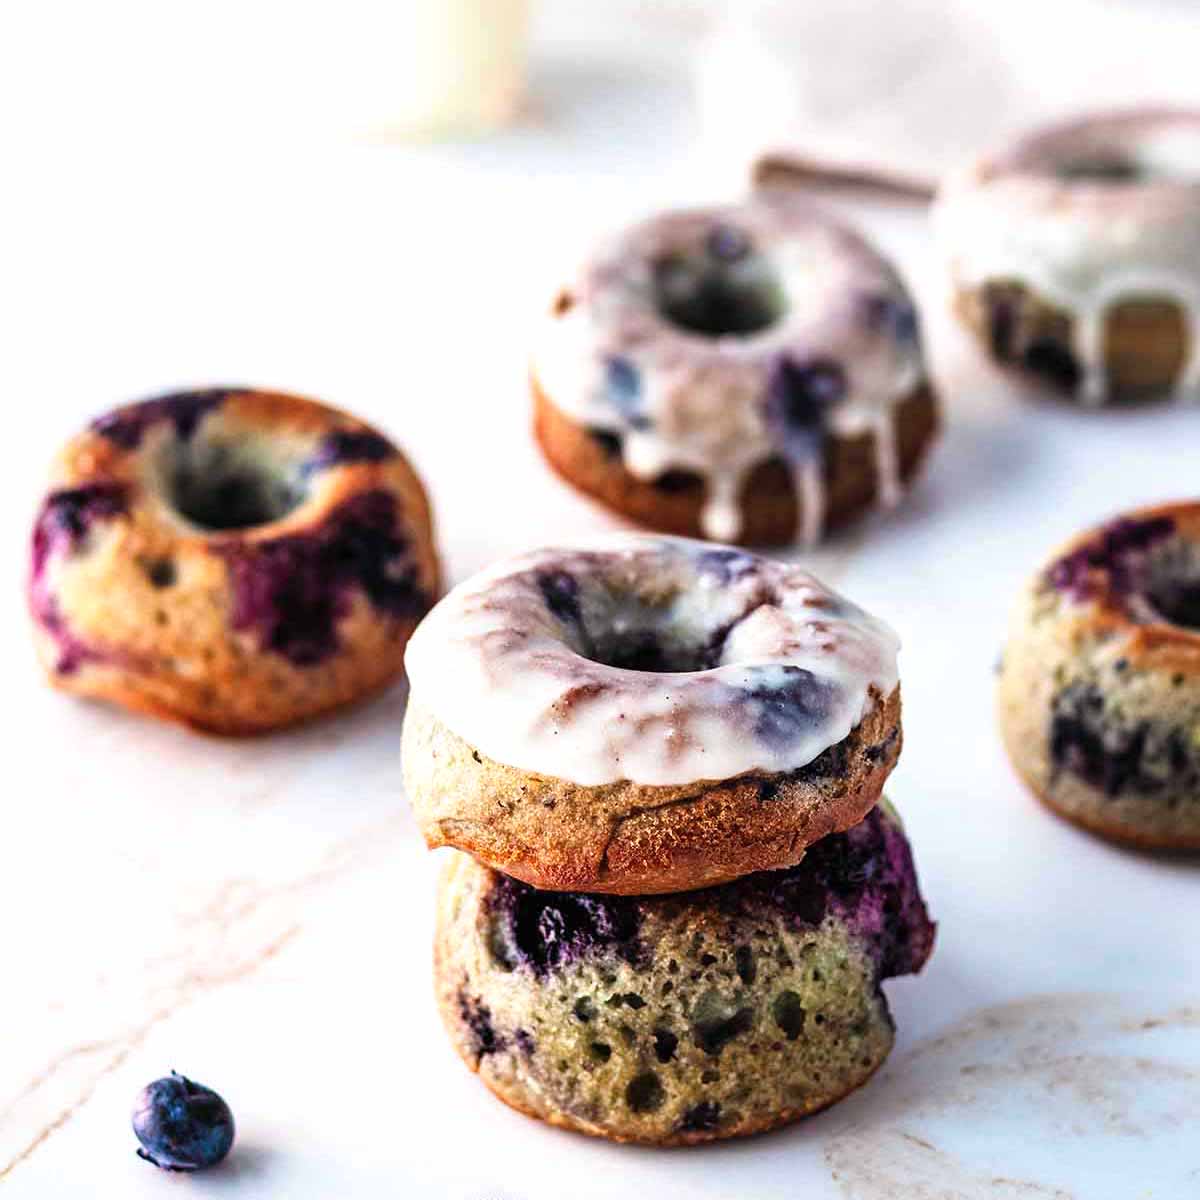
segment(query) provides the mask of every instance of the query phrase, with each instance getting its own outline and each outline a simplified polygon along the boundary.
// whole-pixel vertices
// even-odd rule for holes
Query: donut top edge
[[[1035,579],[1035,585],[1061,597],[1073,607],[1102,613],[1125,625],[1154,630],[1157,638],[1200,648],[1200,504],[1180,503],[1132,511],[1076,536],[1057,550]]]
[[[704,536],[728,542],[741,534],[741,487],[756,465],[780,457],[803,479],[808,542],[819,536],[821,515],[814,485],[820,485],[823,446],[832,435],[876,434],[881,500],[893,504],[901,489],[891,449],[893,410],[926,379],[916,309],[895,269],[859,235],[809,203],[769,193],[737,204],[660,213],[601,240],[560,292],[535,341],[530,369],[540,390],[555,407],[592,433],[615,445],[626,470],[649,481],[675,469],[700,475],[707,487],[701,518]]]
[[[504,765],[588,787],[629,781],[644,786],[672,786],[801,768],[841,740],[898,686],[897,637],[886,625],[829,590],[802,569],[729,548],[677,538],[622,534],[567,548],[535,551],[496,565],[453,589],[425,618],[409,643],[405,660],[414,700],[475,749]]]
[[[1176,388],[1184,392],[1200,385],[1200,112],[1149,112],[1108,115],[1051,127],[979,159],[946,177],[931,211],[932,225],[956,286],[976,289],[987,283],[1019,283],[1073,318],[1072,352],[1085,371],[1079,390],[1084,402],[1099,403],[1105,395],[1103,342],[1105,317],[1112,304],[1131,297],[1166,298],[1179,306],[1185,318],[1189,352]],[[1121,178],[1120,165],[1171,159],[1189,160],[1193,165],[1182,175],[1146,173]],[[1070,175],[1071,163],[1094,164],[1095,177]],[[1103,177],[1106,162],[1114,176]]]
[[[398,620],[415,621],[430,607],[436,582],[416,541],[423,535],[424,512],[408,512],[408,489],[399,485],[390,463],[404,461],[390,440],[350,415],[302,397],[243,388],[214,388],[166,395],[121,407],[97,418],[69,444],[60,459],[55,485],[44,496],[33,522],[27,590],[30,610],[37,625],[57,644],[56,673],[69,676],[88,663],[119,662],[112,649],[83,638],[70,624],[59,593],[70,572],[89,563],[105,548],[136,559],[121,587],[163,588],[211,590],[216,579],[202,561],[223,564],[231,627],[297,667],[318,666],[342,648],[339,628],[355,594],[362,594],[376,612]],[[195,478],[221,474],[241,453],[274,484],[303,496],[285,516],[243,528],[201,528],[176,510],[167,491],[175,454]],[[356,475],[339,469],[378,463],[380,470]],[[283,445],[278,461],[272,461],[271,444],[277,438]],[[246,449],[246,435],[263,447]],[[198,445],[211,436],[216,449]]]

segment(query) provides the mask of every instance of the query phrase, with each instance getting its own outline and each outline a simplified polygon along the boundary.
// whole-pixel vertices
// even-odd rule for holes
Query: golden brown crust
[[[998,724],[1011,761],[1027,787],[1045,806],[1076,825],[1114,841],[1141,847],[1179,850],[1200,849],[1200,808],[1194,784],[1200,767],[1200,630],[1153,620],[1153,609],[1131,611],[1129,566],[1119,561],[1105,568],[1087,557],[1116,533],[1135,537],[1144,524],[1170,517],[1177,537],[1195,544],[1200,537],[1200,504],[1175,502],[1129,513],[1109,525],[1086,531],[1062,545],[1024,588],[1014,612],[997,688]]]
[[[589,787],[507,766],[478,752],[420,704],[419,696],[411,698],[404,723],[402,750],[406,790],[428,846],[455,846],[498,870],[542,889],[635,895],[685,891],[729,881],[750,872],[794,865],[813,842],[858,823],[874,806],[901,750],[900,699],[898,688],[885,701],[874,695],[875,706],[849,737],[809,766],[787,776],[755,773],[724,781],[703,781],[676,787],[649,787],[628,782]]]
[[[1162,398],[1170,394],[1184,366],[1188,345],[1187,321],[1178,304],[1166,298],[1140,297],[1116,301],[1107,311],[1102,348],[1109,400],[1121,404]],[[997,278],[976,287],[957,287],[954,293],[953,310],[996,365],[1016,370],[1024,379],[1047,383],[1046,368],[1037,366],[1037,346],[1053,345],[1069,352],[1074,334],[1075,315],[1051,303],[1024,282]],[[1073,396],[1078,380],[1060,362],[1061,379],[1048,378],[1058,392]],[[1010,316],[1001,322],[996,315],[1000,304]]]
[[[206,532],[179,520],[154,482],[154,452],[127,448],[91,429],[74,438],[61,454],[52,480],[55,488],[76,488],[98,482],[121,484],[128,497],[126,512],[88,532],[87,553],[49,562],[55,607],[73,636],[92,650],[73,671],[60,670],[61,642],[35,618],[35,644],[50,682],[61,690],[106,701],[207,732],[226,735],[256,735],[311,718],[375,694],[403,673],[403,649],[420,616],[380,613],[360,591],[347,597],[346,611],[337,621],[337,652],[306,666],[261,646],[253,630],[234,629],[231,567],[227,558],[213,548],[235,542],[250,547],[314,530],[341,504],[365,492],[384,491],[392,495],[415,570],[417,591],[433,602],[440,578],[427,497],[411,466],[399,452],[380,460],[348,463],[323,472],[307,499],[281,519],[247,529]],[[312,438],[331,431],[366,433],[370,428],[349,415],[307,399],[279,393],[233,392],[221,400],[220,417],[224,437],[236,437],[241,429],[280,438]],[[148,564],[170,564],[172,584],[156,585]]]
[[[1192,835],[1175,832],[1167,833],[1136,827],[1126,821],[1104,816],[1102,810],[1064,800],[1051,788],[1046,785],[1040,773],[1028,769],[1018,747],[1014,745],[1012,735],[1005,737],[1014,769],[1033,797],[1057,817],[1088,832],[1117,844],[1141,850],[1157,850],[1183,852],[1200,851],[1200,832]]]
[[[705,537],[700,521],[706,491],[700,476],[671,473],[658,482],[637,478],[583,426],[562,413],[531,375],[535,436],[549,463],[570,484],[628,518],[653,529],[682,536]],[[742,528],[738,541],[746,545],[784,545],[795,541],[800,531],[800,512],[792,475],[781,460],[765,461],[751,472],[741,492]],[[873,433],[830,437],[825,480],[828,497],[825,527],[836,528],[864,512],[876,501],[878,489]],[[900,477],[906,482],[915,475],[939,428],[936,402],[930,386],[923,384],[894,409]]]

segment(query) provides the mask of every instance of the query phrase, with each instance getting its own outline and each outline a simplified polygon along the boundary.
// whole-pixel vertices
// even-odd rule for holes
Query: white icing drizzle
[[[842,373],[845,393],[824,413],[824,437],[875,433],[880,502],[893,504],[900,490],[895,451],[894,409],[917,388],[925,372],[916,331],[898,337],[885,312],[912,314],[911,300],[892,268],[857,235],[795,196],[767,194],[739,205],[666,214],[646,221],[606,241],[562,292],[572,303],[546,318],[535,346],[532,370],[545,396],[566,415],[588,428],[619,435],[624,466],[639,479],[654,480],[670,469],[694,472],[707,484],[702,523],[704,535],[720,541],[737,539],[742,528],[742,487],[756,466],[778,456],[790,461],[802,511],[802,539],[818,541],[824,529],[826,446],[817,438],[807,455],[798,453],[768,414],[767,395],[772,373],[783,360],[798,366],[832,362]],[[655,289],[654,264],[673,254],[696,254],[713,230],[728,227],[746,234],[779,282],[787,306],[782,317],[751,334],[708,336],[687,330],[661,315]],[[614,358],[629,365],[638,384],[635,404],[615,403],[608,372]]]
[[[699,541],[621,533],[570,548],[538,551],[498,564],[451,591],[426,617],[409,643],[405,660],[414,698],[476,749],[505,764],[591,786],[626,780],[660,786],[731,778],[751,771],[782,772],[801,767],[846,737],[877,701],[897,687],[897,638],[886,625],[834,594],[801,568]],[[671,662],[703,661],[704,669],[660,672],[605,664],[647,640]],[[546,587],[558,598],[553,611]]]
[[[1200,113],[1134,113],[1055,128],[998,156],[980,161],[948,178],[933,209],[934,226],[955,284],[972,290],[991,282],[1017,281],[1073,317],[1071,349],[1082,371],[1076,395],[1084,405],[1100,405],[1109,398],[1104,349],[1107,315],[1114,304],[1135,297],[1160,297],[1175,303],[1184,317],[1186,343],[1185,359],[1173,389],[1178,398],[1196,399],[1200,391],[1200,173]],[[1149,176],[1115,183],[1063,178],[1055,173],[1056,165],[1108,156],[1148,170]]]

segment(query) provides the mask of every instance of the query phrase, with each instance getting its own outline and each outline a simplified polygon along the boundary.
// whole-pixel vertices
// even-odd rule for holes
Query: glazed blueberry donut
[[[349,415],[297,396],[244,389],[223,389],[176,394],[121,408],[95,421],[64,448],[33,527],[28,593],[39,655],[54,685],[217,733],[248,734],[280,727],[357,700],[400,674],[407,637],[438,591],[438,574],[426,495],[406,461],[388,439]]]
[[[1152,847],[1200,849],[1200,503],[1185,503],[1133,512],[1071,540],[1035,577],[1019,602],[999,678],[999,719],[1004,740],[1018,772],[1045,804],[1079,825],[1115,839]]]
[[[421,624],[406,652],[411,694],[403,732],[403,767],[407,793],[429,846],[452,845],[536,887],[601,893],[650,894],[695,888],[798,862],[809,844],[860,821],[876,802],[902,744],[895,636],[885,625],[827,589],[800,568],[695,541],[625,533],[573,548],[538,551],[501,563],[450,592]]]
[[[670,533],[747,544],[809,542],[876,502],[895,505],[935,433],[937,414],[923,364],[915,309],[893,268],[856,234],[791,195],[766,193],[743,204],[662,214],[642,222],[605,242],[558,294],[541,331],[531,363],[536,435],[549,462],[568,482],[636,522]]]
[[[790,1122],[830,1105],[863,1083],[887,1057],[895,1034],[880,981],[920,970],[933,948],[934,932],[918,887],[910,848],[895,814],[884,803],[853,828],[818,842],[798,866],[687,894],[645,898],[538,891],[456,854],[446,867],[440,887],[435,952],[436,987],[443,1020],[460,1055],[498,1097],[518,1110],[557,1125],[614,1140],[678,1145],[756,1133]]]
[[[1054,127],[984,158],[948,179],[935,206],[934,220],[948,264],[957,312],[992,358],[1083,404],[1140,401],[1195,390],[1200,381],[1200,112],[1142,111],[1092,118]]]

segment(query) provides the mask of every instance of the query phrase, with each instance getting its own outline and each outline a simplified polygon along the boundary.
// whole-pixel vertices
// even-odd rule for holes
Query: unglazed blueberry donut
[[[1134,512],[1074,538],[1037,574],[1019,602],[999,678],[999,715],[1002,734],[1016,768],[1037,796],[1067,819],[1111,838],[1152,847],[1200,849],[1200,503],[1186,503]]]
[[[241,388],[174,394],[119,409],[94,422],[65,447],[35,521],[28,592],[39,655],[54,685],[218,733],[249,734],[289,724],[370,694],[401,673],[407,636],[437,595],[438,574],[426,497],[408,463],[385,437],[349,415],[297,396]]]
[[[436,987],[443,1020],[460,1055],[500,1099],[527,1114],[576,1131],[616,1139],[673,1146],[761,1132],[821,1110],[863,1083],[882,1063],[893,1044],[893,1027],[880,981],[920,970],[932,950],[934,931],[920,894],[909,845],[894,813],[882,804],[855,827],[817,843],[798,866],[689,894],[646,898],[580,895],[535,890],[456,854],[442,875],[435,942]]]
[[[452,845],[538,888],[646,895],[695,888],[798,862],[809,844],[860,821],[875,803],[901,749],[895,636],[885,625],[827,589],[802,569],[696,541],[625,533],[573,548],[537,551],[500,564],[456,588],[428,615],[406,653],[411,692],[402,738],[406,791],[429,846]]]
[[[752,545],[809,541],[875,503],[895,504],[936,432],[936,407],[925,374],[914,307],[893,268],[856,234],[794,196],[769,192],[739,205],[668,213],[645,220],[604,243],[558,294],[538,338],[531,366],[536,435],[550,463],[569,482],[629,518],[669,533]]]
[[[934,208],[935,226],[948,261],[957,312],[996,362],[1013,366],[1067,396],[1089,405],[1154,399],[1175,392],[1194,392],[1200,382],[1200,112],[1141,111],[1098,117],[1057,126],[982,159],[947,180]]]

